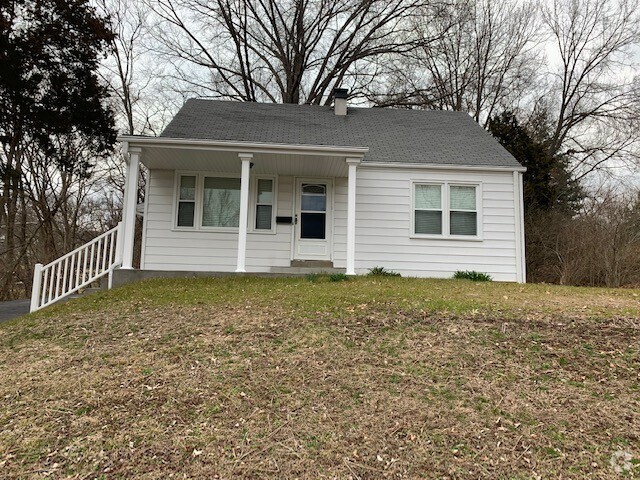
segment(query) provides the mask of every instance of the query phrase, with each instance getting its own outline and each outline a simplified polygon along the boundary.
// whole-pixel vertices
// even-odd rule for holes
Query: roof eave
[[[266,143],[220,140],[202,139],[193,139],[162,137],[152,137],[124,135],[118,137],[118,141],[127,144],[128,148],[135,147],[142,148],[146,147],[192,149],[216,151],[233,151],[251,153],[284,154],[327,156],[340,156],[362,158],[369,151],[369,147],[321,145],[288,144]]]
[[[396,162],[386,162],[366,161],[361,164],[371,168],[408,168],[425,169],[448,170],[482,171],[505,172],[525,172],[527,169],[523,166],[516,166],[482,165],[468,165],[446,164],[420,163]]]

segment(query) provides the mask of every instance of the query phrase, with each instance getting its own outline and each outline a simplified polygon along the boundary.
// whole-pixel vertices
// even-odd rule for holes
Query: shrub
[[[344,281],[348,280],[348,276],[346,274],[342,273],[336,273],[329,275],[329,279],[331,282],[335,282]]]
[[[371,268],[368,273],[368,276],[382,276],[395,277],[399,277],[402,275],[398,272],[387,270],[383,267],[376,266],[376,267]]]
[[[475,271],[456,271],[453,276],[453,278],[458,279],[465,279],[475,281],[491,281],[492,277],[488,274]]]

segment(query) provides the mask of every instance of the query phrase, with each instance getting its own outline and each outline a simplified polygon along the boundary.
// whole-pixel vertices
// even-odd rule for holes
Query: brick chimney
[[[342,88],[334,88],[334,111],[335,115],[339,115],[342,116],[347,115],[347,105],[348,89]]]

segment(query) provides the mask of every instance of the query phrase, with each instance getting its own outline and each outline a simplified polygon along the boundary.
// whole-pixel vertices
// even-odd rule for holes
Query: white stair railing
[[[30,311],[33,312],[56,302],[90,285],[105,275],[109,275],[109,288],[111,288],[111,276],[114,269],[122,263],[122,250],[121,243],[122,221],[117,226],[99,236],[82,246],[44,266],[39,263],[35,265],[32,290]]]

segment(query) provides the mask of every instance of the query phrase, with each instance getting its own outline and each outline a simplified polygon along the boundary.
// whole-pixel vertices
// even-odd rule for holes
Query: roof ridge
[[[332,109],[332,106],[309,104],[305,103],[297,104],[292,103],[270,102],[246,101],[232,100],[201,97],[192,97],[187,99],[185,103],[194,101],[203,102],[212,102],[239,105],[244,105],[292,108],[298,107],[313,108]],[[378,105],[368,106],[350,105],[347,108],[362,111],[378,111],[416,113],[430,113],[460,115],[473,119],[469,113],[464,111],[433,109],[398,108],[391,106],[376,106]]]

